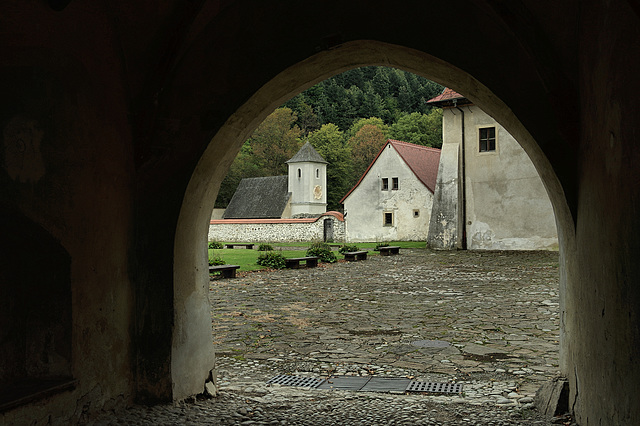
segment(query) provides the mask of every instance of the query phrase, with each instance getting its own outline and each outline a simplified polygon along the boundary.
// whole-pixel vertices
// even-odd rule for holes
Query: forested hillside
[[[442,143],[442,111],[429,106],[426,101],[442,93],[443,87],[434,82],[404,71],[383,67],[363,67],[339,74],[314,86],[288,101],[266,118],[245,143],[222,184],[216,202],[216,207],[226,207],[242,178],[280,175],[287,174],[286,161],[294,155],[307,139],[329,163],[327,170],[327,210],[341,210],[340,200],[358,180],[388,138],[439,148]]]

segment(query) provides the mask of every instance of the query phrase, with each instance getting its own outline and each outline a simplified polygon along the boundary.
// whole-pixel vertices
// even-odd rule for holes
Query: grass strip
[[[256,250],[240,249],[209,249],[209,256],[220,256],[226,264],[240,265],[239,271],[251,271],[267,269],[267,268],[256,263],[258,257],[262,252]],[[289,247],[294,248],[306,248],[312,243],[306,242],[295,242],[291,243],[273,243],[271,244],[275,249],[283,254],[287,258],[302,257],[306,254],[304,250],[286,250],[280,249]],[[398,246],[402,248],[425,248],[426,242],[419,242],[404,241],[400,242],[389,242],[389,245]],[[379,255],[373,249],[380,243],[376,242],[369,242],[367,243],[354,243],[362,250],[369,250],[371,255]],[[345,257],[336,253],[339,259],[343,259]],[[340,244],[333,248],[336,251]]]

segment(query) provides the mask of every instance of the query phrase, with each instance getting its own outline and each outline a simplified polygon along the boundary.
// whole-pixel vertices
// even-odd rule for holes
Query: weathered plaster
[[[438,181],[435,197],[439,203],[436,207],[437,212],[430,226],[429,246],[443,250],[463,247],[461,226],[466,226],[467,249],[476,250],[554,250],[558,248],[556,225],[552,206],[542,181],[528,156],[515,139],[491,117],[475,106],[464,106],[461,111],[455,108],[446,108],[443,115],[443,144]],[[478,128],[496,126],[496,151],[480,152],[478,146]],[[462,124],[464,122],[466,201],[464,214],[461,206],[462,201],[461,172],[462,151],[460,147],[463,139]]]
[[[433,194],[419,180],[398,154],[392,145],[388,144],[356,188],[348,196],[343,202],[346,215],[346,237],[348,242],[386,241],[426,241],[433,200]],[[384,216],[387,212],[393,214],[393,224],[389,226],[384,224]],[[392,190],[392,180],[396,176],[399,181],[399,190]],[[388,190],[382,190],[381,178],[388,178]],[[419,210],[419,215],[414,218],[414,210]]]

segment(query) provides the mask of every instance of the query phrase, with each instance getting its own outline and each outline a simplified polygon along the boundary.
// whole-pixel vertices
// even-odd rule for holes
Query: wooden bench
[[[366,260],[367,258],[367,253],[369,253],[365,250],[366,251],[361,251],[347,252],[343,253],[344,257],[345,260],[349,261]]]
[[[306,267],[317,267],[318,263],[319,257],[301,257],[297,258],[289,258],[285,259],[285,264],[286,268],[290,268],[297,269],[301,267],[299,262],[305,262]]]
[[[239,244],[225,244],[225,246],[224,247],[228,249],[233,249],[236,247],[243,247],[246,249],[253,249],[254,245],[255,244],[249,243],[241,243]]]
[[[400,247],[398,246],[385,246],[383,247],[379,247],[380,255],[383,256],[388,256],[394,254],[399,254]]]
[[[236,278],[236,270],[241,267],[238,265],[234,265],[227,264],[223,265],[209,265],[209,275],[216,272],[220,272],[222,278]]]

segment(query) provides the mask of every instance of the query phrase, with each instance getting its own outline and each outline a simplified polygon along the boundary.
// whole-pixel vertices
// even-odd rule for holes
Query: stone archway
[[[70,256],[72,374],[79,381],[76,390],[12,410],[8,419],[70,418],[108,406],[109,399],[146,402],[166,401],[199,392],[213,358],[206,304],[204,242],[207,221],[217,187],[244,138],[275,107],[295,93],[332,74],[364,64],[396,66],[436,80],[465,94],[508,129],[521,143],[540,173],[556,211],[561,249],[562,329],[561,369],[570,379],[570,405],[580,423],[628,424],[639,418],[640,346],[640,220],[640,180],[636,94],[640,92],[638,44],[640,40],[640,8],[637,1],[622,0],[581,2],[463,0],[459,2],[428,2],[336,1],[136,1],[114,0],[110,2],[71,2],[61,10],[44,2],[3,2],[0,15],[6,37],[2,38],[2,122],[5,138],[15,136],[13,117],[43,118],[42,158],[30,156],[30,172],[17,174],[16,152],[0,154],[5,172],[0,173],[2,202],[50,233]],[[26,245],[17,258],[30,265]],[[23,150],[26,144],[8,144],[4,148]],[[17,224],[16,235],[26,226]],[[59,255],[54,263],[67,262]]]
[[[345,70],[368,65],[379,65],[395,67],[426,77],[463,93],[503,125],[518,140],[533,162],[546,187],[556,215],[561,253],[573,244],[573,220],[559,180],[539,146],[511,109],[486,87],[463,70],[427,54],[412,49],[375,41],[353,41],[314,55],[283,71],[261,88],[231,116],[212,139],[197,165],[187,188],[178,220],[174,249],[174,325],[172,351],[172,375],[174,398],[179,399],[201,391],[204,379],[213,365],[214,356],[211,342],[211,325],[208,300],[208,282],[205,252],[208,222],[219,186],[236,154],[247,137],[267,115],[286,100],[316,83]]]

